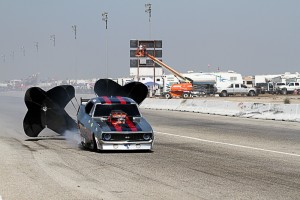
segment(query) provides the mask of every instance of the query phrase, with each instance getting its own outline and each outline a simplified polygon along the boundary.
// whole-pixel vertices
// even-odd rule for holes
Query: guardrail
[[[247,118],[264,119],[286,121],[291,121],[300,122],[300,104],[284,104],[262,103],[241,102],[223,101],[208,100],[194,99],[162,99],[146,98],[140,107],[148,109],[169,110],[191,112],[220,115],[229,116],[234,116]]]

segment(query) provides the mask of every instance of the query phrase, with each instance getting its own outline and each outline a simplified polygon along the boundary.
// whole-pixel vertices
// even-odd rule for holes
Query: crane
[[[180,82],[179,84],[173,84],[170,89],[170,91],[164,94],[165,97],[169,99],[170,98],[177,97],[188,98],[192,96],[193,88],[193,80],[189,78],[184,76],[180,73],[163,62],[153,56],[146,51],[146,49],[145,45],[141,45],[137,48],[136,55],[138,57],[148,57],[152,60],[157,64],[167,70],[171,72],[174,76],[178,78]]]

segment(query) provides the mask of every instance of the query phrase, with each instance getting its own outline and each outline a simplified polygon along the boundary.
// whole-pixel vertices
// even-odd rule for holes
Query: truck
[[[231,95],[238,95],[236,94],[244,95],[253,96],[257,95],[257,92],[255,88],[251,87],[247,87],[246,85],[242,84],[232,84],[227,87],[217,87],[217,90],[216,94],[219,94],[220,97],[227,97]]]
[[[282,85],[278,86],[279,92],[280,93],[284,95],[294,93],[298,93],[299,95],[300,91],[300,83],[298,82],[291,82],[286,85]]]

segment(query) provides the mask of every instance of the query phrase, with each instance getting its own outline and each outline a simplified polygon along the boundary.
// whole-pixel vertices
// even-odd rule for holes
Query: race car
[[[82,98],[77,116],[81,139],[82,147],[102,150],[151,150],[152,148],[154,138],[153,131],[149,123],[143,118],[138,109],[137,103],[133,100],[129,98],[120,96],[112,97],[103,96],[99,97],[93,98],[86,102]]]
[[[67,131],[76,132],[78,128],[82,139],[81,143],[84,148],[90,148],[94,150],[152,150],[154,138],[153,130],[148,122],[144,119],[139,111],[138,107],[146,97],[148,93],[147,86],[139,82],[131,82],[123,86],[109,79],[100,79],[95,83],[94,90],[96,97],[89,99],[81,99],[77,114],[77,119],[72,119],[65,110],[66,105],[71,101],[74,107],[72,100],[75,96],[75,90],[73,86],[67,85],[56,86],[48,91],[45,91],[40,88],[36,87],[29,88],[25,94],[25,101],[28,111],[23,121],[24,132],[28,136],[33,137],[37,137],[44,128],[48,128],[63,136]]]

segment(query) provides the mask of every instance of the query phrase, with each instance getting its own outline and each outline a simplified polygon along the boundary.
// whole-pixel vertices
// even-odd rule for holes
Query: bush
[[[290,99],[289,98],[285,98],[284,100],[284,104],[290,104]]]

